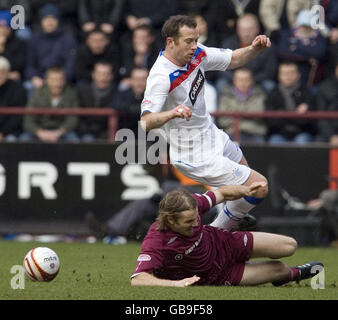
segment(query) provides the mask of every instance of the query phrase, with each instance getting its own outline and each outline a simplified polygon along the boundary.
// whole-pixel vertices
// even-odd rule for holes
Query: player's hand
[[[271,42],[269,38],[265,35],[259,35],[253,40],[252,45],[253,49],[257,51],[261,51],[265,49],[265,48],[269,48],[271,46]]]
[[[193,277],[187,278],[180,280],[176,281],[175,286],[178,287],[185,287],[190,286],[200,280],[200,277],[199,277],[195,275]]]
[[[179,105],[173,109],[173,118],[177,118],[177,117],[185,119],[188,121],[190,120],[192,114],[192,110],[188,107],[184,105]]]
[[[266,182],[254,182],[249,186],[243,186],[246,187],[245,194],[247,196],[256,196],[257,194],[257,192],[259,192],[261,188],[265,188],[267,184]]]
[[[296,112],[299,113],[304,113],[308,111],[308,104],[304,103],[302,103],[296,107]]]

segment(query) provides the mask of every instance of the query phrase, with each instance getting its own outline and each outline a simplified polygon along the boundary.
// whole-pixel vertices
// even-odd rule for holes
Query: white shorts
[[[171,159],[171,162],[182,174],[202,184],[217,187],[228,185],[240,185],[246,182],[251,172],[250,168],[244,165],[239,164],[243,156],[243,154],[239,146],[232,141],[224,132],[220,134],[224,134],[223,139],[223,149],[209,157],[207,160],[200,163],[191,163],[184,161]]]

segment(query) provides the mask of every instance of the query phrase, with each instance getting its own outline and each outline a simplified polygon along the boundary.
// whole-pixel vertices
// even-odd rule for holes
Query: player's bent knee
[[[286,236],[283,236],[283,238],[280,244],[280,257],[285,257],[292,256],[295,252],[297,248],[298,245],[296,240],[294,238]]]
[[[285,248],[286,254],[286,256],[290,256],[294,254],[298,246],[298,245],[297,241],[293,238],[288,236],[285,244],[286,250]]]

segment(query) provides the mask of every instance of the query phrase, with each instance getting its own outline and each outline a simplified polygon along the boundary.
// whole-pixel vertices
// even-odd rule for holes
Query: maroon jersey
[[[198,226],[194,228],[192,237],[184,236],[169,229],[165,230],[157,230],[157,222],[154,222],[149,229],[147,234],[142,243],[141,253],[138,257],[136,267],[132,276],[133,277],[142,272],[151,273],[158,278],[174,280],[178,280],[196,275],[200,277],[196,285],[211,285],[238,284],[242,276],[244,269],[244,262],[250,258],[252,247],[252,235],[248,232],[231,232],[202,224],[202,217],[203,213],[209,211],[216,203],[216,199],[212,190],[202,195],[196,194],[193,195],[197,202],[198,208],[198,212],[200,217]]]

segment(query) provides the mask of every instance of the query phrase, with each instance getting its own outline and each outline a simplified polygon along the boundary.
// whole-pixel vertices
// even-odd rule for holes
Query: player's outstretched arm
[[[181,280],[174,280],[160,279],[151,274],[144,272],[142,272],[131,279],[131,285],[136,286],[161,286],[180,287],[184,287],[189,286],[198,281],[200,278],[196,275],[192,277],[183,279]]]
[[[153,129],[162,127],[164,124],[172,119],[177,118],[182,118],[187,120],[188,121],[190,120],[192,113],[191,109],[189,107],[182,105],[180,105],[171,110],[160,112],[147,112],[141,116],[141,124],[142,128],[146,131],[149,131]]]
[[[232,69],[240,67],[244,65],[250,61],[258,55],[259,53],[265,49],[270,47],[271,45],[270,39],[267,36],[263,35],[258,35],[253,41],[251,45],[246,47],[234,50],[232,54],[232,58],[230,63],[228,69]]]
[[[224,186],[217,189],[212,192],[215,194],[216,200],[216,204],[218,204],[228,200],[235,200],[240,198],[244,196],[255,196],[257,192],[260,188],[264,188],[266,186],[266,182],[255,182],[250,185],[251,186],[242,185],[238,185]]]

